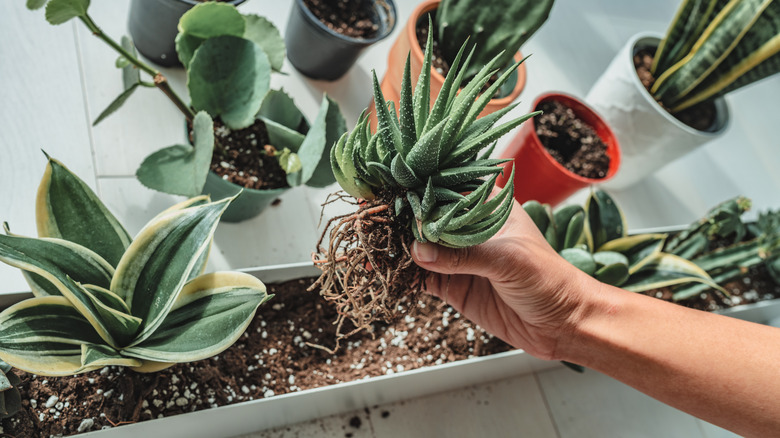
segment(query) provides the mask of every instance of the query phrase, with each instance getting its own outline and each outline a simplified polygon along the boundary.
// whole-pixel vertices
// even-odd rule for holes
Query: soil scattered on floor
[[[353,38],[369,39],[375,36],[379,30],[379,25],[374,22],[375,14],[372,6],[375,1],[371,0],[304,0],[305,6],[324,24],[330,29],[340,34]]]
[[[551,100],[543,102],[536,108],[544,113],[534,118],[534,124],[537,135],[549,154],[559,163],[571,172],[586,178],[597,179],[604,178],[609,171],[610,158],[607,154],[607,146],[592,127],[577,117],[572,109],[565,106],[559,102]]]
[[[677,113],[669,113],[686,125],[701,131],[706,131],[713,125],[716,115],[716,109],[714,103],[710,102],[703,102],[698,104]],[[649,93],[656,80],[652,73],[651,73],[655,50],[651,49],[642,49],[634,57],[634,65],[640,80]],[[666,109],[663,103],[658,101],[662,108]]]
[[[316,293],[304,291],[315,279],[302,279],[268,286],[269,293],[277,295],[261,308],[247,330],[235,344],[217,356],[196,362],[177,365],[157,373],[141,374],[119,367],[109,367],[72,377],[50,378],[18,372],[21,378],[22,410],[12,418],[1,420],[4,433],[17,437],[44,437],[75,434],[252,400],[374,376],[393,374],[423,367],[511,350],[508,345],[488,334],[444,303],[427,295],[421,296],[415,308],[421,309],[417,314],[408,315],[392,326],[376,323],[371,332],[361,332],[344,342],[337,354],[331,354],[310,344],[333,345],[335,336],[336,311]]]

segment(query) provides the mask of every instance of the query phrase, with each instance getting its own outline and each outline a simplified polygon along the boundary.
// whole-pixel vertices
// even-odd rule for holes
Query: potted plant
[[[437,0],[425,0],[416,7],[388,54],[388,67],[380,85],[387,101],[399,102],[404,63],[408,55],[410,59],[412,78],[418,78],[422,69],[430,70],[430,92],[432,101],[442,88],[447,72],[443,70],[453,62],[462,44],[468,39],[470,47],[476,47],[470,69],[464,72],[466,84],[484,64],[499,55],[498,67],[503,70],[524,58],[518,51],[524,42],[546,21],[553,4],[552,0],[536,2],[520,1],[496,1],[492,2]],[[525,65],[521,64],[501,89],[494,91],[495,95],[482,111],[482,115],[491,113],[507,106],[517,98],[525,85],[526,72]],[[423,52],[426,40],[434,45],[435,60],[425,65]],[[432,32],[428,33],[428,15],[433,19]]]
[[[12,416],[21,409],[21,398],[18,387],[22,380],[13,372],[13,368],[8,364],[0,359],[0,418],[4,418]]]
[[[128,30],[137,50],[145,57],[156,64],[165,67],[181,66],[175,48],[175,39],[178,32],[177,27],[181,16],[190,9],[201,2],[197,0],[131,0],[128,19]],[[227,3],[237,6],[246,0],[228,0]]]
[[[352,321],[357,330],[365,328],[378,317],[391,320],[399,315],[404,302],[415,303],[415,295],[423,288],[425,272],[413,263],[410,251],[413,241],[432,242],[454,247],[467,247],[486,241],[500,229],[511,211],[513,185],[511,181],[493,199],[487,199],[506,160],[488,158],[497,139],[537,113],[518,117],[494,127],[506,110],[478,119],[493,93],[481,91],[500,66],[498,58],[493,58],[461,89],[469,59],[459,63],[467,45],[463,45],[432,107],[428,105],[431,69],[423,69],[413,92],[410,61],[405,66],[397,116],[392,102],[386,102],[375,73],[372,77],[378,122],[377,132],[372,134],[367,113],[363,114],[352,132],[342,136],[331,151],[331,163],[336,180],[358,207],[354,213],[332,219],[324,229],[314,261],[324,271],[313,287],[340,309],[339,328],[347,318]],[[487,89],[494,91],[502,86],[517,67],[517,62]],[[424,63],[430,65],[433,49],[428,43]]]
[[[386,37],[393,31],[397,18],[395,3],[391,0],[341,0],[335,1],[313,0],[295,0],[289,18],[285,34],[289,60],[296,69],[309,78],[332,81],[338,79],[346,73],[356,61],[363,50]]]
[[[182,16],[176,41],[177,53],[186,70],[190,104],[185,103],[173,90],[161,73],[139,60],[129,39],[123,39],[121,46],[101,31],[88,14],[88,3],[79,8],[69,7],[69,1],[50,1],[46,9],[47,20],[55,25],[78,17],[97,36],[120,54],[118,65],[123,67],[124,91],[96,118],[95,125],[114,112],[140,87],[156,87],[162,90],[185,116],[191,126],[196,112],[202,111],[216,123],[214,132],[190,137],[190,144],[180,144],[161,149],[145,159],[136,174],[142,184],[155,190],[185,196],[207,193],[217,197],[233,196],[244,188],[248,192],[226,211],[224,220],[237,222],[257,215],[287,188],[306,183],[320,187],[332,183],[334,179],[325,160],[329,146],[346,128],[336,103],[325,97],[316,121],[310,126],[292,100],[280,91],[270,92],[270,73],[280,69],[284,58],[284,44],[277,29],[264,17],[240,14],[231,4],[210,2],[197,5]],[[150,75],[154,82],[142,81],[140,71]],[[241,185],[230,185],[219,178],[235,181]],[[220,172],[220,177],[210,175],[210,170]],[[206,181],[210,184],[204,193]]]
[[[724,96],[734,90],[780,71],[777,54],[780,48],[777,37],[777,18],[780,13],[778,2],[757,0],[717,2],[697,2],[685,0],[681,4],[665,36],[642,34],[634,36],[619,52],[588,94],[585,100],[603,115],[618,137],[623,150],[623,171],[607,185],[613,188],[628,187],[668,163],[724,133],[729,124],[729,112]]]
[[[607,181],[617,173],[621,162],[621,149],[615,136],[606,122],[595,111],[580,100],[570,95],[552,92],[540,95],[533,103],[533,110],[544,112],[530,123],[523,125],[500,156],[513,159],[516,169],[514,175],[515,197],[521,203],[532,200],[555,206],[580,189]],[[507,168],[504,175],[498,179],[501,186],[507,183]]]

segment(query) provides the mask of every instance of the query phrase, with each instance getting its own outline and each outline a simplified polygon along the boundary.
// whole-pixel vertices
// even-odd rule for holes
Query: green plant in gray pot
[[[21,398],[18,387],[22,380],[16,374],[12,372],[12,366],[0,360],[0,419],[12,416],[21,409]]]
[[[347,129],[336,104],[326,96],[316,120],[310,127],[290,99],[281,92],[270,92],[270,74],[281,69],[284,58],[284,42],[275,26],[262,16],[240,14],[232,4],[210,2],[197,5],[181,16],[176,43],[177,55],[186,69],[188,90],[191,103],[187,104],[173,91],[163,75],[139,59],[130,40],[124,37],[119,45],[102,32],[87,13],[89,2],[85,0],[50,0],[46,6],[46,19],[55,25],[77,17],[97,36],[121,54],[116,64],[123,68],[124,91],[96,118],[95,125],[117,110],[140,87],[157,87],[164,91],[182,113],[192,128],[189,144],[178,144],[161,149],[145,159],[136,173],[140,182],[149,188],[167,193],[186,196],[208,193],[219,199],[239,193],[243,187],[229,185],[210,172],[213,163],[229,163],[231,152],[213,131],[232,134],[258,123],[268,130],[272,148],[258,143],[259,155],[272,156],[287,175],[282,186],[269,190],[248,189],[224,214],[225,221],[240,221],[256,215],[285,189],[303,184],[324,186],[335,181],[327,165],[329,146]],[[141,73],[151,75],[152,83],[141,79]],[[204,114],[196,124],[195,113]],[[46,1],[39,1],[29,6],[41,6]],[[272,108],[281,102],[281,108]],[[267,96],[270,102],[264,105]]]
[[[211,202],[206,195],[192,198],[159,213],[133,239],[87,185],[57,160],[50,158],[37,193],[36,208],[37,238],[14,235],[5,223],[6,235],[0,235],[0,261],[22,270],[34,296],[0,311],[0,359],[20,370],[47,376],[71,375],[109,366],[129,367],[138,372],[153,372],[178,363],[195,361],[216,355],[230,346],[243,334],[259,306],[271,298],[262,282],[253,276],[237,272],[203,273],[219,218],[232,199]]]

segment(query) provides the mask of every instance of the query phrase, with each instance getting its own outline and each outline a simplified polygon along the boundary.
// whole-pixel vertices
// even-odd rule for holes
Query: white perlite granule
[[[52,408],[57,403],[58,399],[58,397],[54,395],[53,395],[49,397],[50,398],[46,401],[45,406],[47,408]]]
[[[80,433],[84,432],[92,428],[94,424],[94,420],[90,418],[86,418],[85,420],[84,418],[76,430]]]

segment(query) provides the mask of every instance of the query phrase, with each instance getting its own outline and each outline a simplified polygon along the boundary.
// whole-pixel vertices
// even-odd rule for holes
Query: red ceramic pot
[[[552,92],[541,95],[534,101],[533,108],[537,108],[544,102],[554,100],[572,109],[578,118],[592,127],[607,146],[607,154],[610,158],[610,164],[606,177],[598,179],[585,178],[567,170],[547,152],[536,133],[534,119],[524,123],[500,157],[514,159],[515,170],[514,183],[514,196],[521,204],[530,200],[534,200],[555,206],[582,188],[607,181],[617,173],[620,163],[620,151],[617,139],[602,117],[580,100],[570,95]],[[499,177],[498,184],[503,187],[511,173],[512,161],[505,165],[504,175]]]

